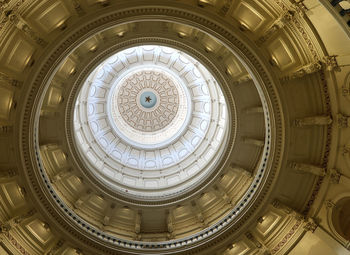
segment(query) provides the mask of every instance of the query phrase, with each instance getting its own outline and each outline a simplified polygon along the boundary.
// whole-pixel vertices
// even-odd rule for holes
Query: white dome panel
[[[212,171],[215,161],[221,156],[217,151],[220,144],[225,144],[227,133],[227,107],[221,91],[214,78],[202,64],[183,52],[163,46],[150,45],[152,46],[140,46],[121,51],[107,59],[91,73],[81,91],[76,104],[74,125],[81,153],[92,167],[93,173],[113,189],[133,195],[145,197],[162,197],[176,193],[192,186],[194,181],[205,176],[204,172]]]

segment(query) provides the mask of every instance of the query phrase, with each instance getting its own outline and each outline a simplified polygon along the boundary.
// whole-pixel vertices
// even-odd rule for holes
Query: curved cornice
[[[262,209],[278,173],[283,155],[283,145],[284,139],[282,107],[275,89],[276,82],[269,73],[264,61],[251,52],[253,46],[247,42],[243,44],[243,38],[238,38],[235,31],[226,29],[221,25],[205,17],[198,16],[194,13],[168,7],[156,7],[138,6],[137,8],[125,5],[119,8],[96,18],[72,32],[72,34],[67,33],[61,40],[55,43],[56,47],[47,54],[45,59],[40,59],[34,70],[38,70],[33,75],[34,79],[28,80],[25,85],[30,88],[26,100],[26,106],[22,114],[23,118],[20,133],[20,148],[23,152],[23,169],[27,169],[24,174],[30,184],[29,189],[35,194],[35,199],[44,214],[48,213],[60,224],[77,239],[89,246],[94,247],[109,254],[121,249],[125,252],[137,253],[137,249],[131,249],[127,247],[132,243],[143,246],[142,254],[155,252],[172,253],[192,249],[192,252],[206,249],[208,246],[215,245],[218,241],[231,239],[239,235],[244,227],[256,217],[258,212]],[[58,209],[57,205],[53,206],[49,193],[42,185],[45,181],[40,179],[40,170],[35,160],[41,160],[36,145],[37,111],[40,104],[40,95],[44,93],[51,74],[66,55],[82,41],[97,32],[115,24],[143,19],[148,20],[165,20],[189,24],[213,35],[235,53],[242,62],[247,64],[246,68],[251,72],[254,82],[261,85],[261,92],[267,99],[264,105],[267,113],[266,120],[271,126],[267,125],[267,135],[271,140],[271,144],[266,146],[265,151],[270,158],[266,162],[262,162],[263,167],[259,169],[258,174],[250,189],[257,189],[257,197],[247,194],[233,211],[219,223],[199,233],[197,237],[191,237],[185,240],[177,240],[156,244],[144,244],[136,242],[114,241],[103,238],[89,227],[84,231],[90,232],[83,235],[81,229],[74,227],[61,215],[65,214]],[[269,150],[273,147],[273,151]]]

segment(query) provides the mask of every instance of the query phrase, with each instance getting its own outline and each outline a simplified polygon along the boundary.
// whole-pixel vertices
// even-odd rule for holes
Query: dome
[[[65,156],[67,164],[72,166],[72,171],[76,177],[73,190],[69,188],[71,184],[51,181],[56,171],[51,161],[53,151],[61,151],[59,147],[51,145],[41,145],[47,138],[47,134],[39,133],[36,150],[40,150],[37,163],[49,193],[70,221],[87,233],[118,249],[126,246],[147,247],[158,249],[171,249],[181,243],[197,243],[204,239],[215,237],[239,218],[245,210],[249,210],[251,201],[262,196],[261,192],[270,188],[264,181],[275,172],[281,155],[271,152],[279,147],[277,134],[282,130],[280,113],[275,111],[278,107],[278,98],[268,78],[264,80],[253,64],[256,59],[245,59],[241,51],[225,45],[215,34],[206,34],[198,28],[191,27],[198,36],[206,36],[210,43],[225,48],[227,60],[236,62],[245,74],[244,80],[249,84],[245,90],[233,85],[230,69],[220,66],[219,60],[207,57],[208,47],[201,51],[167,39],[167,35],[150,37],[138,40],[136,45],[132,38],[126,38],[122,48],[117,43],[106,50],[95,51],[82,70],[78,70],[67,93],[68,98],[62,103],[66,111],[55,119],[65,124],[65,135],[58,137],[56,141],[66,147]],[[126,226],[116,223],[108,223],[108,230],[98,224],[87,212],[96,216],[101,213],[98,209],[81,210],[81,200],[75,201],[80,189],[87,190],[87,198],[93,190],[99,190],[96,201],[110,200],[111,208],[123,206],[137,223],[135,234],[125,230]],[[179,210],[197,211],[203,201],[219,198],[210,216],[210,221],[200,218],[200,223],[191,224],[181,229],[172,226]],[[41,101],[50,96],[51,87],[59,80],[60,70],[64,69],[69,59],[85,47],[86,42],[82,41],[56,67],[50,74],[46,94],[42,94]],[[45,122],[44,106],[41,102],[38,106],[39,127]],[[156,27],[153,20],[139,22],[135,20],[137,26]],[[93,35],[98,36],[119,29],[120,25],[111,25],[108,29]],[[251,170],[244,169],[240,164],[249,165]],[[169,22],[165,20],[162,26],[171,26]],[[137,211],[131,211],[130,207],[137,207]],[[153,99],[154,105],[146,105]],[[249,114],[249,108],[253,108],[253,114]],[[215,214],[215,208],[222,208]],[[220,192],[226,193],[222,198]]]
[[[213,170],[222,152],[219,146],[225,146],[228,130],[227,125],[228,119],[225,98],[216,80],[204,66],[184,52],[164,46],[149,45],[129,48],[109,57],[92,72],[84,83],[78,96],[74,114],[75,135],[81,154],[90,164],[89,168],[109,186],[121,192],[150,199],[156,197],[166,197],[186,190],[199,184],[201,180]]]
[[[162,1],[120,0],[2,0],[0,7],[0,254],[53,255],[139,254],[264,255],[339,255],[348,253],[349,241],[348,221],[349,209],[350,101],[349,30],[348,1],[236,0],[166,0]]]

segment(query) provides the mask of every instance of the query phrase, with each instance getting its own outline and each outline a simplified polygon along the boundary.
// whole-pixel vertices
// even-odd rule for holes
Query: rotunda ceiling
[[[349,183],[349,102],[350,89],[348,29],[345,0],[332,4],[327,1],[263,0],[194,0],[0,0],[0,253],[41,255],[152,254],[201,254],[205,255],[240,254],[300,254],[317,243],[320,251],[331,253],[330,241],[338,251],[347,246],[346,219]]]
[[[34,139],[27,143],[27,155],[34,152],[35,157],[28,157],[28,179],[32,184],[33,193],[37,194],[40,208],[50,214],[59,228],[89,247],[104,252],[149,253],[199,251],[209,246],[209,240],[228,240],[240,235],[266,205],[281,168],[284,152],[284,120],[275,77],[268,73],[270,64],[240,31],[217,25],[215,20],[164,6],[158,9],[140,7],[143,17],[123,8],[92,17],[91,21],[77,26],[50,48],[30,86],[37,96],[28,98],[26,111],[33,121],[32,125],[26,122],[22,130]],[[45,130],[48,123],[59,123],[59,130]],[[92,42],[100,39],[104,42],[97,47]]]
[[[200,49],[188,42],[182,44],[168,39],[158,33],[143,40],[126,37],[121,50],[118,44],[92,54],[99,57],[87,58],[88,63],[74,75],[68,99],[64,102],[66,113],[58,117],[66,124],[65,136],[59,141],[66,149],[65,161],[72,166],[71,174],[76,177],[67,182],[52,182],[57,170],[52,162],[52,156],[62,149],[56,145],[41,145],[39,167],[44,181],[58,206],[79,228],[118,249],[129,247],[147,247],[151,249],[169,249],[202,241],[234,230],[235,221],[242,219],[240,215],[251,208],[250,203],[257,198],[263,189],[269,189],[264,180],[276,169],[277,161],[270,154],[275,145],[275,133],[280,131],[279,118],[272,118],[278,109],[270,104],[279,104],[272,87],[268,87],[250,62],[244,62],[238,52],[224,44],[218,39],[192,26],[198,36],[205,36],[223,50],[230,62],[240,66],[242,79],[248,84],[243,87],[232,86],[231,69],[215,58],[207,58],[208,47]],[[109,212],[121,207],[119,213],[125,217],[123,221],[109,221],[110,216],[104,216],[102,228],[96,219],[102,216],[106,206]],[[52,74],[47,92],[60,76],[60,71]],[[187,226],[182,217],[198,219]],[[156,31],[153,21],[141,22]],[[39,133],[39,144],[48,138],[45,134]],[[63,70],[68,60],[61,62],[56,70]],[[71,53],[72,57],[84,46],[84,42]],[[235,162],[251,166],[249,171]],[[84,199],[75,199],[80,192],[84,193]],[[270,129],[272,120],[275,121],[276,130]],[[46,118],[42,113],[39,123],[44,123]],[[40,112],[45,113],[47,108],[44,103]],[[205,211],[208,218],[204,220],[201,211]],[[93,201],[90,207],[85,199]],[[253,114],[249,114],[249,109],[253,109]],[[154,105],[148,105],[153,99]],[[164,21],[165,26],[170,24]]]
[[[144,197],[165,197],[188,189],[213,171],[222,152],[221,146],[225,146],[228,132],[227,125],[229,121],[224,97],[215,79],[203,65],[185,53],[168,47],[147,45],[134,47],[124,50],[108,58],[91,73],[82,88],[75,107],[75,133],[81,154],[87,159],[92,167],[92,171],[108,185],[117,190]],[[131,63],[128,59],[135,59]]]

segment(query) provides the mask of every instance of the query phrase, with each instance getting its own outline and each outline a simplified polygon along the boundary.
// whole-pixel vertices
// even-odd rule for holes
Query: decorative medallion
[[[147,91],[142,93],[140,99],[140,103],[143,107],[148,108],[152,108],[156,103],[157,102],[157,98],[153,92],[152,92]]]
[[[171,123],[176,115],[179,107],[179,92],[172,79],[165,74],[157,71],[146,71],[142,70],[133,74],[121,82],[122,83],[115,88],[119,92],[114,94],[113,108],[118,109],[119,114],[130,127],[143,132],[153,132],[163,129]]]

